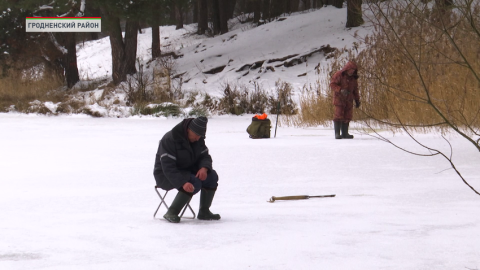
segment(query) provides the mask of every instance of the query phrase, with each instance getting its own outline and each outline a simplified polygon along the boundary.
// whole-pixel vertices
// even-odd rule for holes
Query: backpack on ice
[[[270,138],[271,121],[268,119],[266,114],[264,113],[263,115],[259,116],[260,115],[255,115],[252,119],[252,120],[251,124],[247,127],[247,133],[251,136],[249,137],[255,139],[260,138]]]

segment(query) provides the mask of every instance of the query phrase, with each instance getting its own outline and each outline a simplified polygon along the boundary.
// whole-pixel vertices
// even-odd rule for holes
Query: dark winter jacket
[[[174,188],[179,189],[189,180],[191,174],[196,174],[199,169],[204,167],[212,172],[212,159],[205,144],[204,138],[200,138],[197,142],[190,143],[187,136],[187,131],[188,125],[194,118],[190,118],[184,120],[164,135],[160,142],[156,155],[154,170],[154,176],[158,187],[165,190],[169,190]]]
[[[336,72],[332,77],[330,82],[330,86],[333,92],[333,101],[334,105],[339,106],[352,105],[354,99],[359,101],[358,85],[357,81],[358,77],[357,72],[357,65],[353,62],[349,61],[341,70]],[[350,92],[346,97],[341,93],[341,89],[345,89]],[[355,70],[353,76],[348,76],[347,71],[351,69]]]

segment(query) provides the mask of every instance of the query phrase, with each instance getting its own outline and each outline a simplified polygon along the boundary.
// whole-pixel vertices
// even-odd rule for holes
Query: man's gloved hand
[[[358,108],[359,108],[361,104],[360,100],[355,100],[355,107]]]
[[[341,89],[341,91],[340,91],[343,96],[349,96],[347,95],[351,92],[346,89]]]

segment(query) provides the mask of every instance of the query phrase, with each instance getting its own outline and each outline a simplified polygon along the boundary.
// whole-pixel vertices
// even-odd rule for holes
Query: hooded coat
[[[358,80],[357,70],[357,66],[354,62],[350,61],[342,68],[342,70],[338,71],[332,76],[330,84],[331,89],[333,92],[333,104],[336,106],[353,106],[353,100],[359,101],[360,97],[359,96],[357,78]],[[349,90],[349,95],[345,96],[339,92],[343,89]],[[355,70],[353,76],[348,76],[347,71],[351,69]]]
[[[181,189],[184,184],[189,181],[191,174],[196,174],[200,168],[205,167],[209,172],[212,171],[212,159],[205,144],[203,136],[196,142],[190,143],[188,139],[187,132],[188,126],[193,119],[192,117],[184,120],[178,124],[170,131],[166,133],[160,141],[156,155],[154,170],[154,175],[157,186],[165,190],[170,190],[174,188]]]

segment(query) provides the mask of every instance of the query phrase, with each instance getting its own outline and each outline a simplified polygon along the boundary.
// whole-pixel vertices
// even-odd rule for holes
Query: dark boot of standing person
[[[214,214],[210,212],[210,207],[212,203],[216,191],[216,187],[215,189],[210,189],[202,188],[200,196],[200,203],[199,212],[197,218],[201,220],[218,220],[221,218],[219,214]]]
[[[354,136],[349,134],[348,131],[349,127],[349,123],[343,123],[342,126],[342,138],[347,139],[353,139],[354,137]]]
[[[340,131],[342,127],[342,122],[338,121],[334,121],[335,138],[336,139],[342,139],[342,136],[340,135]]]
[[[179,214],[181,211],[190,200],[192,196],[182,191],[179,191],[176,196],[169,208],[167,212],[163,217],[170,222],[175,223],[179,223],[180,219]]]

